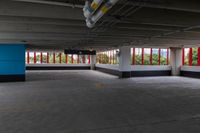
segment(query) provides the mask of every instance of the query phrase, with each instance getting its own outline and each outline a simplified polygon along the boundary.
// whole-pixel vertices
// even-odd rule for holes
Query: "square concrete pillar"
[[[170,64],[172,67],[172,74],[171,72],[172,76],[179,76],[180,74],[180,72],[182,64],[182,48],[170,48]]]
[[[119,57],[119,70],[120,74],[119,77],[122,78],[130,78],[131,76],[131,61],[130,63],[131,59],[131,47],[129,46],[122,46],[121,48],[120,46]]]
[[[95,70],[96,60],[96,55],[91,55],[90,57],[91,63],[90,61],[91,68],[90,66],[91,70]]]

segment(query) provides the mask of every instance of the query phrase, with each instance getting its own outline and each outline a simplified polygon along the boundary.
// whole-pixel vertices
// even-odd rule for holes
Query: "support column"
[[[0,82],[10,82],[21,81],[25,81],[25,45],[21,44],[0,44]]]
[[[130,78],[131,76],[131,61],[130,63],[131,59],[131,47],[129,46],[122,46],[124,47],[120,47],[119,62],[119,70],[120,74],[119,77],[122,78]]]
[[[90,66],[91,70],[95,70],[96,60],[96,55],[90,55],[90,64],[91,68]]]
[[[172,67],[172,74],[171,72],[172,76],[179,76],[180,74],[180,72],[182,64],[182,48],[170,48],[170,64]]]

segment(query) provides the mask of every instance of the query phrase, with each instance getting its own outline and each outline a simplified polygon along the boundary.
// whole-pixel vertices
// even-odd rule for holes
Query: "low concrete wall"
[[[119,65],[105,64],[96,64],[96,67],[106,68],[106,69],[119,70]]]
[[[133,65],[131,69],[131,77],[135,77],[152,76],[170,76],[171,74],[171,68],[172,70],[171,66],[165,65],[167,66],[155,65],[156,66],[150,65]],[[121,74],[119,70],[119,65],[102,64],[97,64],[96,66],[96,70],[97,70],[107,73],[115,75],[119,75],[118,76]]]
[[[27,64],[26,66],[26,70],[90,70],[90,64]]]
[[[96,70],[107,73],[114,75],[119,76],[120,72],[119,71],[119,65],[104,64],[96,64],[95,66],[95,70]]]
[[[134,77],[138,77],[153,76],[170,76],[171,74],[172,67],[168,65],[133,65],[132,67],[131,76]]]
[[[196,78],[200,78],[200,66],[182,66],[181,69],[181,73],[180,71],[181,76],[191,77]]]
[[[132,71],[171,71],[172,67],[168,65],[132,65]]]

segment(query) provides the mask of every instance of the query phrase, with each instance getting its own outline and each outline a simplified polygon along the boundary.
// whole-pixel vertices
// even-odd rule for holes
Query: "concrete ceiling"
[[[0,43],[27,43],[29,48],[45,49],[63,49],[67,48],[90,49],[103,49],[116,48],[122,45],[130,45],[140,47],[180,47],[199,46],[200,42],[200,1],[192,0],[188,1],[176,0],[121,0],[103,17],[93,29],[87,29],[81,6],[84,4],[84,0],[45,0],[55,2],[59,4],[48,4],[25,2],[21,2],[13,0],[0,0]],[[66,6],[71,3],[72,7]]]

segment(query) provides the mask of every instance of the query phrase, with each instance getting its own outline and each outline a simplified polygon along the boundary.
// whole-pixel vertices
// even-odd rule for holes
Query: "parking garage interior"
[[[187,1],[173,0],[175,1],[165,0],[0,0],[0,132],[5,133],[134,133],[196,133],[200,132],[200,109],[199,105],[200,101],[200,25],[200,2],[193,0]]]

